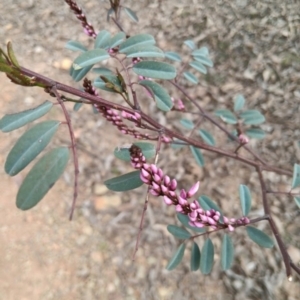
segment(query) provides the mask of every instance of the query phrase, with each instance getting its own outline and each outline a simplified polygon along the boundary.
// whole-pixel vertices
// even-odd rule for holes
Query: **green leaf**
[[[245,132],[245,133],[248,137],[258,139],[262,139],[264,138],[266,134],[262,129],[256,128],[250,128],[252,129],[247,129]]]
[[[53,186],[58,179],[62,174],[67,164],[69,157],[69,149],[64,147],[60,147],[52,150],[42,157],[33,167],[27,175],[24,180],[18,192],[17,197],[16,204],[19,209],[23,210],[27,210],[35,206],[46,194]]]
[[[109,43],[109,48],[113,48],[118,46],[123,42],[126,37],[125,33],[124,32],[120,32],[118,33],[112,38],[111,39]]]
[[[7,44],[7,53],[9,57],[11,62],[15,67],[19,68],[20,66],[17,60],[13,50],[12,43],[9,41]]]
[[[200,198],[199,196],[198,202],[199,202],[201,207],[206,211],[212,209],[216,210],[214,211],[219,211],[221,214],[222,216],[222,212],[218,205],[213,202],[208,196],[204,195],[203,194]]]
[[[195,43],[191,40],[187,40],[183,42],[185,43],[184,44],[188,46],[190,49],[194,50],[196,47]]]
[[[155,46],[149,45],[137,45],[139,46],[130,47],[128,50],[123,52],[126,56],[130,58],[133,57],[137,57],[156,58],[164,58],[164,53],[162,50]]]
[[[27,166],[31,161],[37,157],[40,153],[48,144],[56,132],[60,123],[59,121],[45,121],[37,124],[30,129],[21,136],[16,143],[9,153],[5,165],[5,172],[11,176],[15,176],[17,174]]]
[[[32,109],[26,110],[18,113],[5,115],[0,121],[0,130],[3,132],[9,132],[16,129],[21,127],[43,116],[52,108],[53,104],[53,103],[49,101],[45,101],[45,102],[38,106]]]
[[[251,204],[252,200],[251,195],[249,188],[245,185],[243,185],[241,184],[239,188],[240,199],[242,210],[243,215],[246,216],[248,215],[251,209]]]
[[[107,59],[110,58],[110,57],[106,50],[102,49],[94,49],[82,53],[74,60],[73,65],[74,70],[78,70],[83,68],[86,67],[91,66],[102,61]]]
[[[242,112],[240,115],[241,119],[245,120],[244,121],[244,124],[249,125],[258,125],[265,122],[265,118],[259,111],[255,110],[249,110]]]
[[[209,67],[213,67],[213,63],[210,58],[202,55],[193,55],[194,59],[198,62],[204,65]],[[206,74],[205,72],[204,74]]]
[[[201,252],[200,267],[201,272],[206,275],[210,273],[212,269],[214,260],[214,247],[212,242],[209,238],[206,240]]]
[[[203,165],[204,167],[204,159],[200,150],[200,149],[193,147],[195,146],[190,146],[190,149],[198,165],[202,167]]]
[[[104,183],[108,189],[113,191],[120,192],[126,191],[138,188],[139,187],[144,184],[140,178],[140,171],[134,171],[108,180],[104,182]]]
[[[111,35],[108,31],[104,30],[103,30],[99,32],[95,40],[94,48],[102,48],[106,49],[109,48],[111,39]]]
[[[183,74],[185,78],[189,81],[194,84],[197,84],[199,82],[197,78],[193,73],[189,72],[184,72]]]
[[[181,62],[182,60],[179,54],[178,53],[169,51],[170,52],[165,52],[165,57],[169,59],[174,61]]]
[[[243,108],[245,104],[245,99],[243,95],[239,94],[237,95],[236,96],[234,102],[234,111],[236,112],[242,109],[243,109]]]
[[[87,51],[87,48],[80,43],[80,42],[72,40],[71,40],[66,43],[65,48],[66,48],[73,51],[79,51],[83,52]]]
[[[156,102],[157,107],[161,110],[166,112],[171,110],[172,106],[173,108],[173,103],[166,89],[165,89],[160,85],[152,81],[148,80],[143,80],[139,81],[139,84],[147,88],[153,96]]]
[[[294,200],[299,209],[300,209],[300,197],[294,197]]]
[[[237,124],[237,119],[234,114],[230,111],[226,109],[220,109],[215,112],[215,115],[219,116],[223,121],[229,124]]]
[[[176,76],[176,69],[171,65],[166,63],[153,61],[143,61],[138,63],[133,66],[133,71],[137,74],[146,77],[169,80],[174,79]]]
[[[194,128],[194,124],[191,120],[185,119],[181,119],[180,121],[181,125],[187,129],[192,129]]]
[[[134,47],[140,45],[140,46],[145,45],[143,46],[149,45],[147,46],[153,45],[156,43],[154,38],[152,35],[146,34],[139,34],[129,38],[121,44],[120,44],[119,48],[119,52],[121,53],[125,53],[127,51],[132,47]]]
[[[80,107],[81,108],[83,104],[82,102],[78,102],[74,104],[73,110],[75,111],[79,111]]]
[[[154,146],[153,144],[146,142],[135,142],[134,145],[138,146],[142,151],[146,159],[150,159],[154,157],[156,152],[155,144]],[[114,153],[115,157],[124,161],[130,161],[131,159],[130,153],[129,152],[129,148],[125,147],[124,148],[120,147],[121,148],[117,147],[119,148],[115,148]]]
[[[115,76],[115,74],[109,69],[104,67],[100,67],[98,68],[93,68],[92,71],[93,72],[97,74],[103,75],[106,76]]]
[[[70,69],[70,74],[74,80],[75,81],[77,82],[84,78],[88,72],[92,69],[93,65],[91,65],[89,66],[81,69],[75,70],[74,69],[72,65]]]
[[[190,263],[191,271],[196,271],[198,270],[200,265],[200,261],[201,255],[199,247],[197,243],[193,242],[193,244],[191,252],[191,261]]]
[[[187,228],[190,229],[195,232],[202,233],[206,231],[206,228],[200,228],[192,226],[189,225],[189,217],[186,215],[179,213],[177,213],[177,217],[180,222]]]
[[[293,189],[300,185],[300,165],[298,164],[294,164],[293,178],[292,183],[292,189]]]
[[[183,258],[184,253],[186,246],[185,244],[181,244],[176,251],[172,256],[167,265],[166,269],[170,271],[176,268],[182,260]]]
[[[209,55],[209,51],[207,47],[200,47],[202,48],[193,51],[192,54],[194,56],[202,56],[207,57]]]
[[[201,128],[198,132],[201,137],[206,144],[213,146],[215,145],[215,141],[213,137],[208,131],[202,129]]]
[[[175,237],[179,239],[187,239],[191,237],[191,235],[186,229],[173,225],[168,225],[167,228],[168,231]]]
[[[183,240],[189,239],[191,236],[191,235],[186,229],[173,225],[168,225],[167,228],[170,233],[177,238]]]
[[[221,257],[221,264],[222,268],[224,271],[229,269],[231,266],[233,261],[234,255],[234,249],[233,244],[231,238],[228,234],[224,234],[222,242]]]
[[[131,8],[125,7],[124,8],[124,9],[127,14],[133,21],[138,22],[139,20],[135,12],[130,9]]]
[[[266,248],[272,248],[274,245],[274,243],[272,239],[266,234],[260,230],[256,228],[251,226],[247,226],[246,229],[248,235],[250,239],[256,243],[260,246]]]
[[[207,70],[205,66],[201,63],[196,61],[192,61],[192,62],[188,64],[196,70],[203,74],[207,74]]]

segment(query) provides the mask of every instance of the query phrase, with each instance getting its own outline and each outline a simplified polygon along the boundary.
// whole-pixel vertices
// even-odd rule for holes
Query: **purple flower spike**
[[[142,174],[144,178],[150,179],[151,177],[152,176],[148,173],[150,172],[148,172],[144,169],[142,167],[141,171],[141,175]]]
[[[164,200],[165,204],[169,206],[173,204],[173,202],[169,197],[165,196],[164,195]]]
[[[187,193],[187,198],[190,198],[197,193],[198,190],[200,185],[200,182],[199,181],[195,183],[190,189]]]

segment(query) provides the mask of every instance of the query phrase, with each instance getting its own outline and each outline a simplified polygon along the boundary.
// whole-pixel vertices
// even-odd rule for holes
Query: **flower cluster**
[[[236,225],[245,225],[249,223],[249,219],[247,217],[243,217],[237,220],[235,219],[229,219],[225,216],[221,216],[220,212],[213,209],[205,210],[201,207],[198,201],[194,199],[189,201],[198,191],[200,183],[196,183],[187,191],[183,189],[180,191],[179,195],[176,193],[177,183],[176,179],[171,179],[168,175],[164,175],[163,171],[154,164],[147,164],[144,156],[140,148],[133,144],[130,149],[131,163],[134,168],[140,170],[140,177],[143,182],[149,186],[149,192],[155,196],[163,196],[165,204],[169,206],[174,205],[177,212],[187,215],[189,218],[189,223],[191,226],[200,228],[205,227],[210,227],[215,230],[218,229],[223,229],[227,228],[229,231],[233,231]]]
[[[137,111],[133,114],[123,111],[122,110],[121,117],[118,112],[112,109],[106,107],[95,104],[94,106],[102,115],[105,119],[113,124],[119,130],[124,134],[131,135],[135,137],[133,138],[140,139],[153,140],[157,140],[157,136],[151,136],[147,133],[142,133],[134,129],[130,129],[123,121],[124,118],[134,123],[136,127],[141,127],[141,116]],[[98,92],[96,90],[92,85],[91,81],[85,78],[83,83],[84,91],[92,95],[98,96]],[[166,137],[165,141],[166,143],[168,139]]]
[[[65,0],[65,1],[70,7],[70,8],[75,14],[78,20],[80,20],[82,25],[84,29],[85,34],[86,34],[91,37],[96,38],[97,35],[92,25],[89,23],[88,22],[85,15],[82,10],[77,4],[74,0]]]
[[[174,105],[173,110],[181,111],[185,111],[185,107],[181,99],[176,99],[172,97],[171,98],[171,99]]]

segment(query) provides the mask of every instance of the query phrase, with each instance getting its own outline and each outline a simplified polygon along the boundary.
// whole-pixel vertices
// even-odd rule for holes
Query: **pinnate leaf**
[[[265,122],[265,118],[259,111],[255,110],[248,110],[241,113],[240,116],[243,120],[245,125],[258,125]]]
[[[165,52],[165,57],[169,59],[174,61],[181,62],[182,60],[179,54],[175,52],[169,51],[170,52]]]
[[[171,65],[163,62],[151,61],[143,61],[138,63],[133,66],[133,71],[137,74],[146,77],[169,80],[174,79],[176,76],[176,68]]]
[[[192,129],[194,128],[194,124],[191,120],[185,119],[181,119],[180,121],[181,125],[187,129]]]
[[[218,110],[214,113],[218,116],[225,122],[229,124],[235,124],[237,123],[237,119],[234,114],[230,111],[226,109],[222,109]]]
[[[264,138],[266,134],[262,129],[256,128],[250,128],[245,131],[245,133],[248,137],[258,139],[262,139]]]
[[[17,174],[27,166],[31,161],[35,159],[48,144],[56,132],[60,123],[59,121],[45,121],[37,124],[30,129],[21,136],[16,143],[9,153],[5,165],[5,172],[11,176],[15,176]]]
[[[173,225],[168,225],[167,228],[168,231],[175,237],[179,239],[187,239],[191,237],[191,235],[186,229]]]
[[[9,132],[16,129],[21,127],[41,117],[47,113],[52,107],[53,103],[49,101],[45,101],[45,102],[38,106],[32,109],[26,110],[18,113],[5,115],[0,121],[0,130],[3,132]]]
[[[75,70],[72,65],[70,69],[70,74],[75,81],[77,82],[84,78],[88,72],[92,69],[93,65],[90,65],[90,66]]]
[[[215,209],[213,210],[218,211],[222,214],[222,212],[218,205],[214,202],[207,196],[205,195],[203,195],[199,197],[198,202],[199,202],[201,207],[205,210]]]
[[[193,242],[191,253],[191,261],[190,265],[191,267],[191,271],[196,271],[198,270],[200,265],[200,261],[201,255],[199,247],[197,243]]]
[[[242,109],[243,109],[245,103],[245,99],[243,95],[239,94],[235,97],[234,102],[234,111],[236,112]]]
[[[108,180],[104,182],[104,183],[108,189],[113,191],[120,192],[131,190],[139,187],[144,184],[140,178],[140,171],[134,171]]]
[[[224,234],[222,242],[221,257],[221,264],[222,268],[224,271],[229,269],[231,266],[233,261],[234,255],[234,249],[233,244],[231,238],[228,234]]]
[[[66,43],[65,48],[66,48],[73,51],[79,51],[83,52],[87,51],[87,48],[80,43],[80,42],[72,40],[71,40]]]
[[[106,50],[102,49],[95,49],[91,50],[84,52],[77,57],[73,63],[73,66],[74,70],[82,69],[82,68],[94,65],[95,64],[107,59],[110,58],[110,57]]]
[[[25,178],[18,192],[17,197],[16,204],[19,209],[23,210],[27,210],[35,206],[46,194],[53,186],[58,179],[62,174],[67,164],[69,157],[69,149],[64,147],[60,147],[52,150],[42,157],[33,167],[29,172]]]
[[[199,134],[205,143],[209,145],[213,146],[215,145],[215,141],[213,137],[208,131],[201,129],[199,130]]]
[[[196,70],[203,74],[207,74],[207,70],[205,66],[201,63],[197,61],[193,61],[190,63],[188,64]]]
[[[162,50],[155,46],[149,45],[140,45],[132,47],[131,47],[126,51],[122,52],[125,53],[127,57],[131,58],[132,57],[137,57],[156,58],[162,58],[165,56],[163,51]]]
[[[109,48],[111,39],[111,34],[107,31],[105,30],[103,30],[99,32],[95,40],[94,48],[101,48],[105,49]]]
[[[200,150],[200,149],[197,148],[193,146],[190,146],[190,149],[198,165],[202,167],[203,165],[204,167],[204,159],[202,154]]]
[[[156,102],[157,107],[161,110],[166,112],[170,111],[173,106],[173,103],[166,89],[164,88],[160,85],[152,81],[148,80],[143,80],[139,81],[139,84],[147,88],[148,91],[149,89],[154,98]]]
[[[124,40],[126,36],[124,32],[120,32],[118,33],[113,37],[111,39],[109,43],[109,48],[113,48],[119,46]]]
[[[176,268],[182,260],[183,258],[184,253],[186,246],[185,244],[181,244],[177,249],[170,259],[166,268],[166,269],[170,271]]]
[[[139,34],[129,38],[121,44],[120,44],[119,48],[119,52],[121,53],[125,53],[127,51],[132,47],[141,46],[148,46],[153,45],[156,43],[154,38],[152,35],[146,34]]]
[[[184,44],[188,46],[190,49],[194,50],[196,47],[195,43],[193,42],[195,41],[190,40],[186,40],[185,42],[184,40]]]
[[[189,81],[194,84],[197,84],[199,82],[197,78],[193,73],[189,72],[184,72],[183,74],[185,78]]]
[[[251,226],[247,226],[246,229],[248,235],[250,239],[256,243],[260,246],[266,248],[272,248],[274,245],[274,243],[272,239],[266,234],[260,230],[256,228]]]
[[[125,7],[124,8],[124,9],[127,14],[133,21],[138,22],[139,20],[135,12],[130,9],[131,8]]]
[[[212,242],[209,238],[206,240],[201,252],[200,267],[201,272],[204,274],[209,274],[211,271],[213,266],[214,258],[214,247]]]
[[[249,188],[245,185],[240,185],[239,190],[240,195],[240,199],[243,215],[246,216],[248,215],[251,209],[251,204],[252,200],[251,195]]]

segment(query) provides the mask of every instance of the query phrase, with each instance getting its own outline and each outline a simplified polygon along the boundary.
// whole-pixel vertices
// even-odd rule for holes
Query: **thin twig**
[[[51,87],[51,92],[54,93],[58,101],[62,108],[67,124],[71,141],[71,147],[73,155],[74,169],[74,188],[73,199],[69,219],[72,220],[73,215],[75,207],[77,197],[78,193],[78,180],[79,168],[77,152],[75,138],[69,114],[65,106],[60,94],[58,92],[55,86]]]

